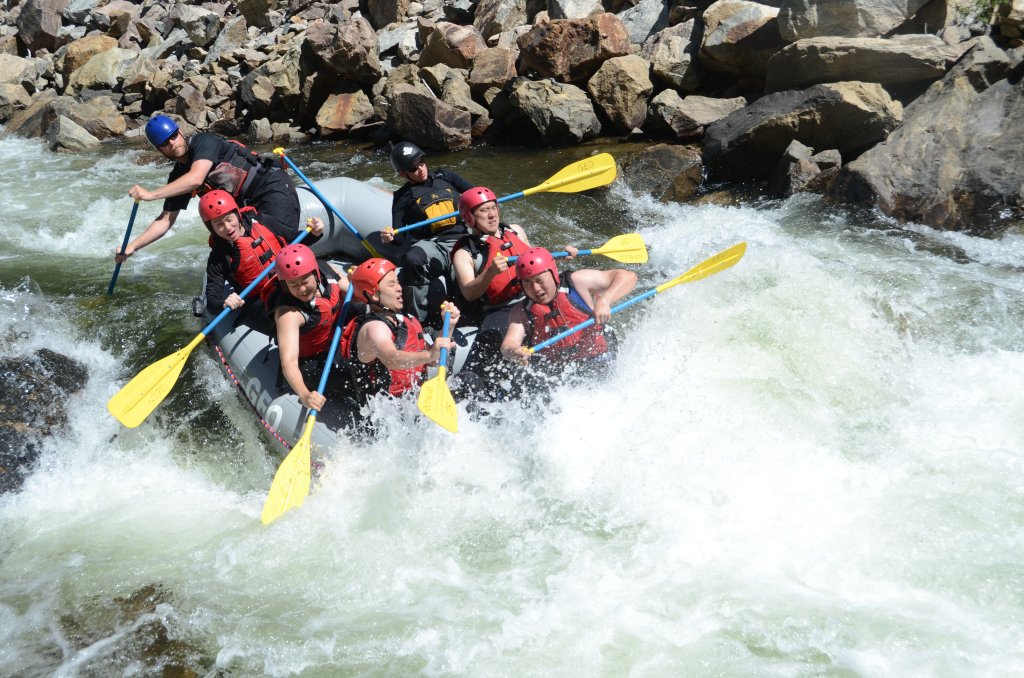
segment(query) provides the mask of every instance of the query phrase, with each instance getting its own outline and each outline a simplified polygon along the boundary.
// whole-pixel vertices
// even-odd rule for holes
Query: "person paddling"
[[[247,303],[239,295],[270,263],[282,248],[288,244],[286,232],[273,222],[269,226],[264,224],[253,207],[239,208],[233,197],[225,191],[217,189],[204,194],[199,203],[199,216],[210,233],[209,244],[211,249],[206,266],[206,304],[208,313],[215,314],[225,307],[237,310]],[[273,326],[266,314],[263,302],[273,284],[269,275],[253,291],[245,315],[251,326],[267,333],[272,333]],[[324,223],[318,218],[310,218],[308,224],[313,242],[323,234]]]
[[[342,338],[340,351],[349,369],[355,399],[360,405],[375,393],[386,393],[397,397],[419,386],[425,377],[427,366],[438,364],[442,347],[452,350],[453,344],[449,338],[439,337],[429,346],[421,324],[415,317],[403,313],[403,291],[398,281],[396,265],[384,259],[374,258],[359,265],[352,273],[351,281],[354,286],[353,299],[367,302],[367,312],[353,318],[346,326]],[[451,328],[455,326],[459,318],[459,309],[450,302],[444,302],[441,311],[451,313]]]
[[[272,287],[265,302],[274,320],[282,375],[304,407],[321,411],[326,401],[325,395],[308,388],[306,378],[315,384],[319,380],[349,284],[349,280],[344,273],[327,264],[319,263],[311,250],[302,243],[283,247],[277,255],[275,271],[276,288]]]
[[[457,215],[397,236],[403,249],[401,279],[404,295],[405,312],[436,328],[440,327],[441,315],[437,310],[454,283],[451,264],[451,252],[456,241],[468,232]],[[440,168],[432,172],[424,161],[425,152],[411,142],[400,142],[394,146],[390,155],[391,164],[406,183],[394,192],[392,206],[392,226],[380,232],[383,243],[396,241],[395,231],[401,227],[453,212],[458,212],[460,195],[474,186],[449,168]],[[446,290],[442,291],[431,286],[440,278],[445,281]]]
[[[166,115],[156,115],[147,122],[145,132],[147,139],[165,157],[175,162],[169,174],[167,184],[151,191],[136,183],[128,191],[129,196],[138,201],[164,200],[162,211],[143,233],[129,243],[122,254],[119,249],[115,253],[115,261],[122,262],[137,251],[163,237],[175,222],[180,211],[187,208],[192,196],[214,189],[226,190],[242,205],[255,207],[259,211],[263,224],[279,226],[290,242],[298,234],[300,207],[295,186],[281,167],[274,162],[262,160],[242,145],[211,133],[199,133],[186,138],[175,121]]]
[[[560,275],[550,252],[542,247],[533,247],[516,261],[516,274],[527,298],[512,308],[508,328],[501,346],[501,353],[507,360],[526,366],[532,355],[528,347],[593,317],[597,324],[558,341],[542,354],[548,359],[558,364],[583,363],[594,365],[607,361],[612,355],[612,348],[601,326],[611,317],[611,305],[633,290],[637,282],[636,273],[623,269],[598,270],[584,269]]]

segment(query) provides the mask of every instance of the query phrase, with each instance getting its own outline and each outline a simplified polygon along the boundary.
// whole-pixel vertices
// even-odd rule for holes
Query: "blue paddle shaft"
[[[268,276],[277,263],[275,258],[239,295],[240,298],[244,299],[262,280]],[[200,332],[205,336],[234,309],[226,307]],[[310,229],[306,227],[291,244],[299,244],[310,233]]]
[[[435,223],[439,221],[453,217],[458,216],[458,212],[453,212],[441,215],[409,225],[401,227],[395,230],[396,234],[402,233]],[[521,191],[520,192],[508,195],[497,199],[496,203],[502,203],[515,198],[523,197],[525,193]]]
[[[303,173],[287,155],[280,155],[290,167],[316,196],[321,202],[329,208],[334,215],[338,217],[350,232],[361,240],[365,240],[365,238],[338,210]]]
[[[327,384],[329,374],[333,365],[333,361],[342,335],[342,329],[345,323],[348,309],[354,290],[354,286],[350,283],[348,291],[347,291],[327,356],[325,365],[316,391],[323,394]],[[311,410],[309,415],[315,417],[318,412],[317,410]]]
[[[121,255],[124,253],[129,242],[130,236],[139,206],[139,201],[135,200],[120,251]],[[107,294],[112,295],[119,272],[122,262],[116,262],[115,268],[110,282],[108,287]]]
[[[530,349],[534,352],[544,349],[561,340],[596,323],[594,317],[589,319],[550,338],[538,344]],[[657,288],[652,288],[646,292],[616,305],[609,310],[612,314],[616,313],[638,302],[653,296],[658,292]]]
[[[442,335],[445,339],[449,337],[450,323],[450,311],[445,313],[443,321]],[[447,367],[447,348],[442,348],[441,350],[439,362],[439,367]]]
[[[569,256],[569,253],[566,251],[556,252],[550,254],[554,258],[563,258]],[[580,250],[577,252],[577,256],[586,256],[592,254],[592,249],[587,249],[585,250]],[[508,263],[513,263],[518,260],[519,256],[512,256],[508,258]]]

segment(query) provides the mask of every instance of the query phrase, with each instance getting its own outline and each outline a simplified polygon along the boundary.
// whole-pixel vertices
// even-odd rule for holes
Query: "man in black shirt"
[[[401,227],[453,212],[458,212],[460,195],[474,186],[451,170],[443,167],[431,172],[423,160],[425,153],[417,146],[409,142],[395,144],[390,156],[393,168],[407,182],[393,194],[392,213],[392,226],[380,233],[385,244],[402,237],[401,280],[405,305],[404,312],[414,316],[425,324],[439,329],[441,323],[440,304],[447,299],[456,299],[458,290],[455,284],[451,260],[451,252],[456,241],[468,232],[459,216],[451,217],[396,236],[395,231]]]
[[[179,212],[187,207],[194,193],[219,188],[227,191],[236,197],[240,206],[252,206],[257,209],[264,224],[276,226],[279,231],[292,234],[290,240],[297,236],[300,207],[295,187],[283,169],[263,163],[243,146],[211,133],[200,133],[185,139],[174,120],[159,114],[146,124],[146,137],[165,157],[175,161],[166,185],[151,191],[137,184],[132,186],[128,193],[133,199],[143,201],[164,200],[163,210],[147,229],[127,246],[124,253],[116,252],[115,259],[120,262],[163,236],[175,222]]]

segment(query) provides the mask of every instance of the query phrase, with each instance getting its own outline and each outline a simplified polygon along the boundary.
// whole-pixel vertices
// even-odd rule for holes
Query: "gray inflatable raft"
[[[249,326],[240,316],[241,310],[231,313],[206,336],[213,355],[222,367],[227,378],[235,384],[247,405],[256,415],[273,446],[284,455],[301,436],[309,413],[279,377],[280,367],[277,345],[268,335]],[[378,232],[391,221],[391,193],[350,178],[336,178],[318,182],[317,187],[338,211],[385,256],[397,258],[397,251],[381,244]],[[368,256],[360,241],[308,188],[299,191],[302,209],[301,224],[309,217],[318,216],[325,222],[325,235],[312,249],[319,255],[329,255],[339,269]],[[449,374],[456,375],[466,361],[476,334],[476,327],[457,327],[452,337],[457,346]],[[313,448],[334,449],[338,442],[337,432],[318,417],[312,436]],[[331,379],[341,376],[332,371]],[[346,257],[341,261],[332,258],[337,256]]]

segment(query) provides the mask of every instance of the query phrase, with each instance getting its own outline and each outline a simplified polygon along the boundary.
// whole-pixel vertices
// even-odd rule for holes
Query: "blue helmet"
[[[167,142],[173,135],[179,131],[179,127],[170,117],[163,115],[156,115],[148,121],[145,127],[145,133],[149,141],[153,146],[158,147]]]

